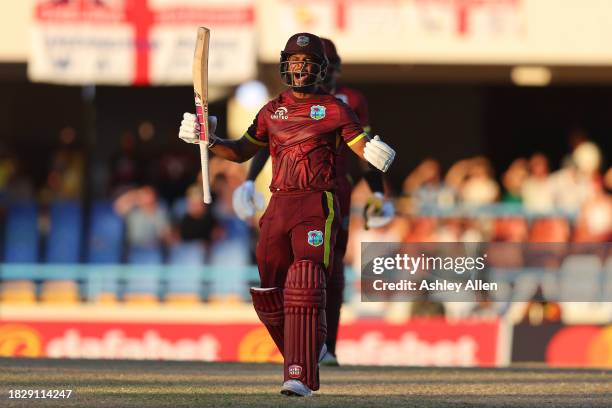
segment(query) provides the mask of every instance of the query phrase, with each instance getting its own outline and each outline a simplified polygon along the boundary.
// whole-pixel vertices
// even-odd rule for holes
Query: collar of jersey
[[[295,98],[292,93],[291,88],[282,93],[283,98],[288,98],[291,102],[296,103],[304,102],[305,103],[311,103],[314,101],[324,101],[330,98],[334,98],[334,96],[319,90],[318,89],[317,93],[309,94],[309,96],[305,98]]]

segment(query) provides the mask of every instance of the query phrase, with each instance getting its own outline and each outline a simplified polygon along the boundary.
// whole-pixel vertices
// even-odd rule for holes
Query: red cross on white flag
[[[254,37],[254,0],[117,0],[39,0],[35,6],[32,49],[29,61],[29,76],[34,81],[74,84],[113,84],[118,85],[191,84],[191,63],[197,27],[206,26],[213,30],[211,41],[210,81],[212,85],[236,84],[255,76],[256,56]]]

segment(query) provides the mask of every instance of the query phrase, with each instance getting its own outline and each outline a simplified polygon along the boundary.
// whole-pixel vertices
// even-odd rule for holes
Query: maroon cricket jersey
[[[369,130],[369,112],[366,98],[362,93],[352,88],[341,86],[334,91],[334,96],[339,99],[350,107],[356,115],[362,127],[368,132]],[[338,155],[336,167],[337,175],[340,182],[348,182],[347,178],[348,168],[348,156],[350,148],[344,143],[340,143],[338,147]]]
[[[343,140],[346,144],[351,145],[366,136],[358,119],[350,108],[335,96],[325,93],[318,93],[304,99],[295,98],[289,89],[265,105],[259,112],[254,121],[245,134],[246,139],[261,146],[269,145],[273,168],[270,188],[271,192],[288,191],[316,191],[331,190],[336,187],[336,163],[338,154],[339,140]]]

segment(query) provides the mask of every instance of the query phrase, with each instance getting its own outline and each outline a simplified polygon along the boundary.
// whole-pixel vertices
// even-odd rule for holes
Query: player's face
[[[314,57],[306,54],[294,54],[288,57],[288,68],[293,78],[293,82],[296,86],[300,86],[306,83],[314,81],[312,77],[319,73],[315,72],[318,66],[317,62]]]

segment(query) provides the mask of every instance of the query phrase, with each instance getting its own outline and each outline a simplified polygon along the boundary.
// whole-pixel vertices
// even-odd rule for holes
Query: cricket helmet
[[[335,70],[340,71],[341,65],[341,59],[337,52],[335,45],[330,39],[321,37],[321,40],[323,44],[325,54],[328,60],[330,67],[333,67]]]
[[[312,87],[317,84],[323,81],[327,72],[328,63],[323,44],[320,38],[312,33],[296,33],[290,37],[281,53],[280,64],[280,74],[282,79],[285,84],[295,89],[306,88]],[[301,84],[295,84],[294,78],[295,70],[290,70],[289,61],[289,57],[295,54],[305,54],[314,57],[314,61],[304,61],[298,73],[303,74],[307,65],[311,65],[313,68],[310,73],[311,79]]]

